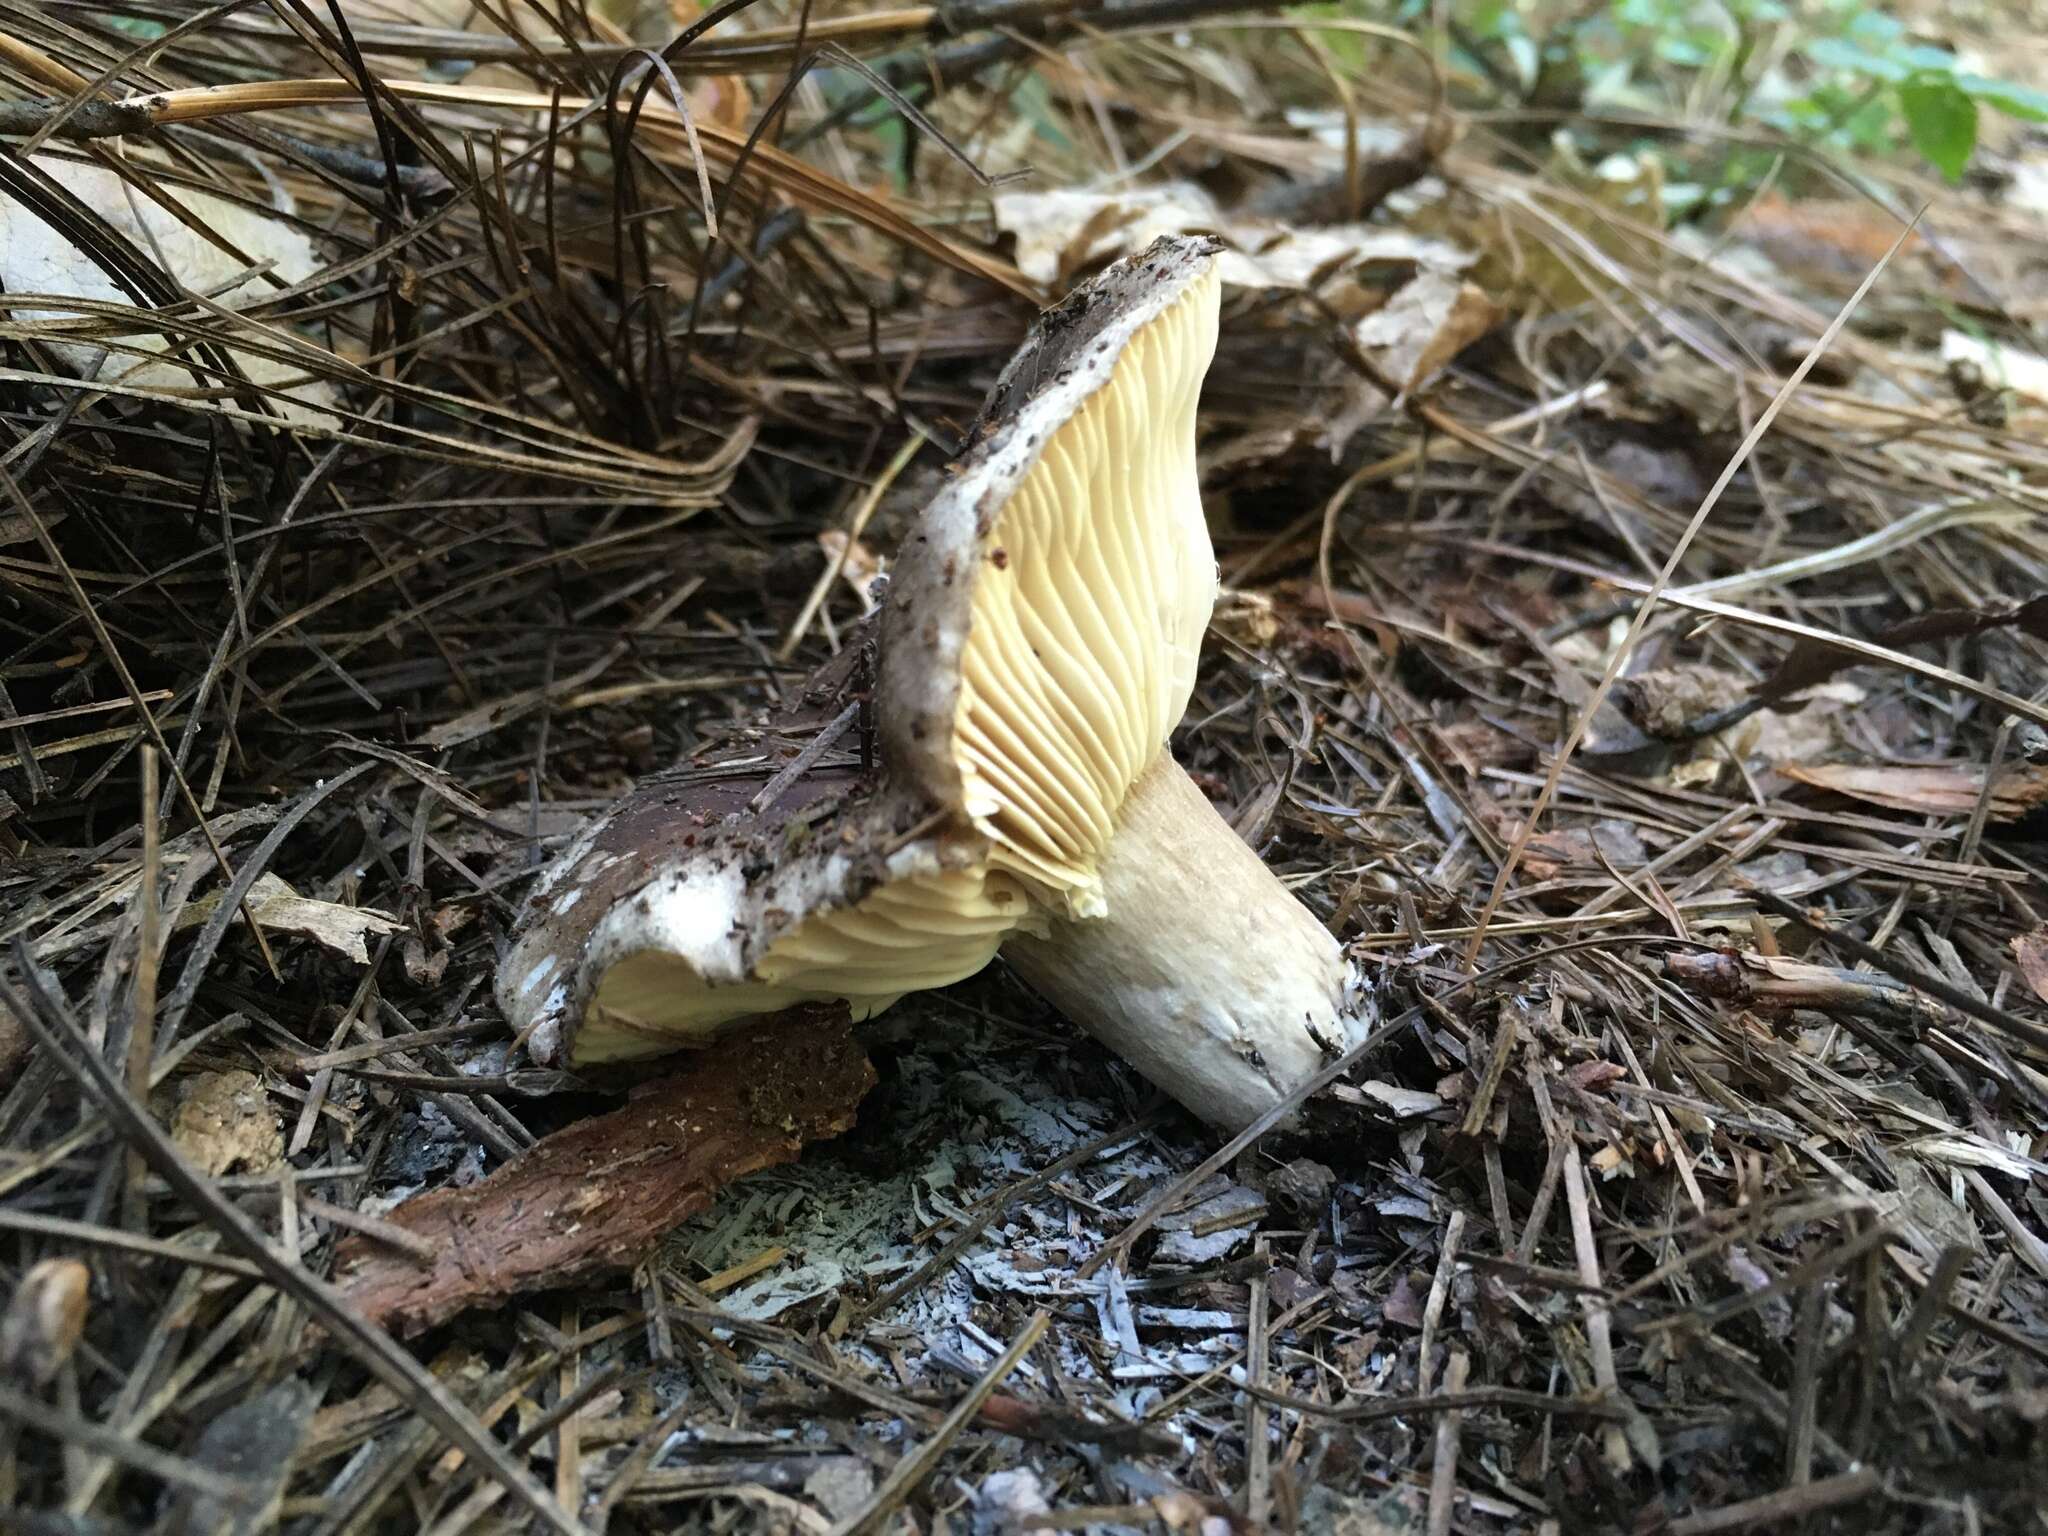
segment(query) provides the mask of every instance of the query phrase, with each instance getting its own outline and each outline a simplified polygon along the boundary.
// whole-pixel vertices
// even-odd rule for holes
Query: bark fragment
[[[437,1257],[428,1265],[366,1237],[350,1236],[341,1243],[338,1268],[347,1297],[366,1319],[403,1333],[419,1332],[471,1307],[497,1305],[517,1294],[565,1285],[596,1273],[634,1266],[673,1227],[709,1206],[718,1191],[749,1172],[794,1160],[805,1143],[844,1132],[875,1078],[842,1006],[797,1008],[720,1041],[676,1072],[638,1090],[623,1109],[576,1123],[546,1138],[475,1185],[433,1191],[397,1206],[387,1220],[431,1243]]]

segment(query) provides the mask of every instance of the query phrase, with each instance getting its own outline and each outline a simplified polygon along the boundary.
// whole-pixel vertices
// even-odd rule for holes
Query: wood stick
[[[429,1266],[363,1238],[345,1238],[337,1255],[345,1295],[365,1319],[402,1332],[418,1332],[471,1307],[497,1305],[515,1295],[564,1285],[602,1271],[632,1268],[672,1227],[709,1206],[719,1190],[749,1172],[794,1160],[805,1143],[845,1131],[875,1078],[842,1008],[798,1008],[704,1050],[688,1066],[642,1090],[622,1109],[574,1124],[544,1139],[474,1186],[436,1190],[397,1206],[386,1222],[420,1238],[436,1256]]]

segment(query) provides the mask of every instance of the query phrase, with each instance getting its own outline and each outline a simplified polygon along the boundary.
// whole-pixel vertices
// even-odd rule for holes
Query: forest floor
[[[2048,1498],[2048,563],[2048,162],[2026,129],[1990,119],[1961,180],[1731,118],[1713,84],[1660,111],[1515,77],[1516,47],[1208,0],[827,11],[744,5],[627,34],[612,11],[471,27],[471,8],[0,4],[0,1096],[0,1531],[477,1530],[1616,1532],[2037,1530]],[[876,1079],[850,1123],[572,1285],[498,1284],[489,1247],[433,1318],[374,1313],[338,1255],[433,1265],[406,1202],[470,1197],[620,1103],[526,1060],[492,1001],[496,967],[535,873],[637,778],[720,746],[834,654],[1037,306],[1159,232],[1224,238],[1224,331],[1200,414],[1204,488],[1225,588],[1176,756],[1360,966],[1381,1021],[1367,1051],[1286,1130],[1230,1148],[1037,1000],[1000,965],[858,1029]]]

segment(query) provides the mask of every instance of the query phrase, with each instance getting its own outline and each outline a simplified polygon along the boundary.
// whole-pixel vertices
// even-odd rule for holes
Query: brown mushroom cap
[[[644,783],[581,836],[534,887],[499,975],[499,1002],[538,1060],[581,1065],[654,1055],[710,1041],[728,1024],[804,1002],[845,999],[857,1019],[869,1017],[909,991],[948,984],[982,968],[1028,910],[1022,891],[984,871],[979,840],[938,828],[916,799],[878,785],[854,757],[815,765],[763,805],[759,797],[800,742],[770,735],[759,747]]]
[[[706,1041],[731,1022],[807,1001],[846,1000],[857,1019],[981,969],[1014,930],[1102,907],[1095,869],[1127,790],[1159,754],[1186,706],[1216,577],[1194,473],[1195,401],[1215,343],[1218,298],[1213,242],[1174,238],[1114,267],[1046,315],[1002,377],[945,489],[926,512],[889,585],[876,694],[882,772],[827,758],[763,805],[757,799],[797,743],[763,748],[643,785],[578,840],[533,891],[499,976],[499,1001],[538,1059],[583,1063],[639,1057]]]

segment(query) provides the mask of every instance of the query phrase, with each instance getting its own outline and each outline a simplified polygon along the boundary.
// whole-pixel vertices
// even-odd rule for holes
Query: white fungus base
[[[1134,786],[1099,868],[1107,915],[1053,923],[1044,939],[1020,935],[1005,945],[1004,955],[1028,983],[1170,1095],[1212,1124],[1235,1131],[1259,1118],[1328,1063],[1324,1045],[1339,1053],[1357,1042],[1366,1026],[1350,1002],[1347,965],[1335,940],[1226,824],[1178,764],[1163,756]]]

